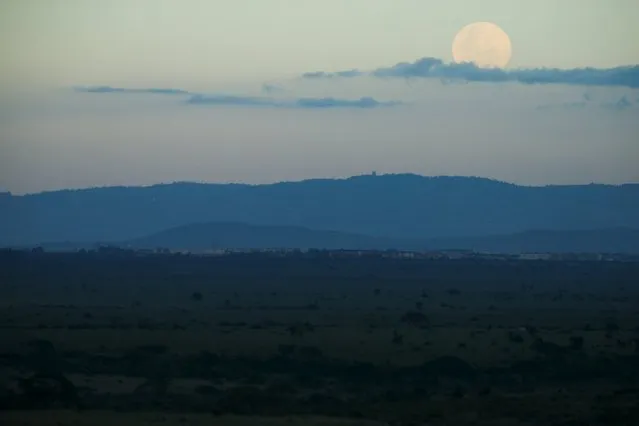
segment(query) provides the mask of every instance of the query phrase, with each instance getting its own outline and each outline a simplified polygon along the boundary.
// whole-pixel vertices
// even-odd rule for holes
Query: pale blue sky
[[[635,139],[639,132],[639,69],[629,69],[628,84],[582,86],[574,84],[522,85],[514,82],[445,84],[437,79],[389,80],[368,77],[325,81],[300,80],[299,75],[312,71],[370,70],[428,57],[451,61],[451,44],[456,32],[469,22],[494,21],[509,34],[514,48],[510,69],[554,67],[566,69],[586,67],[607,68],[639,64],[639,1],[635,0],[49,0],[0,0],[0,187],[18,193],[70,187],[155,183],[175,180],[265,182],[316,177],[344,176],[372,171],[484,176],[525,184],[639,181],[639,147]],[[176,88],[209,95],[207,104],[192,102],[191,94],[163,95],[136,92],[96,93],[73,92],[72,87],[85,85],[118,88]],[[369,96],[380,102],[397,101],[403,105],[367,109],[357,99]],[[260,91],[264,82],[279,85],[283,90],[272,95]],[[211,94],[234,95],[221,101]]]
[[[333,70],[353,68],[371,68],[431,56],[449,61],[451,44],[456,31],[470,22],[486,20],[498,23],[510,36],[515,47],[511,67],[608,67],[639,63],[639,1],[633,0],[249,0],[0,0],[0,37],[3,74],[19,81],[59,85],[152,83],[174,85],[205,86],[212,81],[233,82],[292,75],[315,69]]]

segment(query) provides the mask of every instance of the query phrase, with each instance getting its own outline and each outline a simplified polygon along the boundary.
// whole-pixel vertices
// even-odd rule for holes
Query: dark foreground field
[[[639,425],[639,263],[484,260],[402,260],[373,257],[338,259],[316,254],[273,257],[266,254],[201,257],[178,255],[136,256],[125,254],[4,252],[0,256],[0,425],[36,425],[177,424],[190,425],[373,425],[377,424],[482,425]]]

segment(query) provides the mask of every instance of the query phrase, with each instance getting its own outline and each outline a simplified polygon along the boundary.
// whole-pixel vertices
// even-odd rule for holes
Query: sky
[[[527,185],[638,182],[639,172],[639,3],[635,0],[323,0],[0,0],[0,189],[19,194],[53,189],[184,181],[261,183],[319,177],[341,177],[370,172],[483,176]],[[513,56],[506,70],[486,70],[452,65],[451,45],[456,33],[467,24],[479,21],[495,22],[511,37]]]

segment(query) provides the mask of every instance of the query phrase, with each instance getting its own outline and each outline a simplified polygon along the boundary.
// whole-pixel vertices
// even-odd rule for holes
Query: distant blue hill
[[[202,223],[177,227],[144,237],[123,242],[119,246],[135,248],[159,248],[182,249],[196,251],[231,248],[238,249],[298,248],[303,249],[356,249],[360,250],[369,249],[380,250],[405,247],[412,244],[413,249],[418,247],[417,242],[334,231],[312,230],[308,228],[292,226],[264,226],[239,223]]]
[[[574,231],[630,228],[639,229],[639,184],[526,187],[487,179],[470,177],[425,177],[411,174],[358,176],[346,179],[321,179],[263,185],[179,183],[140,187],[113,187],[49,192],[22,196],[3,195],[0,199],[0,245],[26,245],[52,241],[128,241],[177,227],[196,223],[231,222],[272,226],[288,226],[397,239],[463,238],[521,233],[534,229],[553,231]]]

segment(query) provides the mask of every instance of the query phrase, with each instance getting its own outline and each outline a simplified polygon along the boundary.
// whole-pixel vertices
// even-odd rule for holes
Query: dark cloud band
[[[526,84],[559,84],[593,86],[611,86],[639,88],[639,65],[614,67],[606,69],[594,68],[561,69],[553,68],[519,69],[509,70],[480,68],[471,63],[444,63],[441,59],[425,57],[414,62],[404,62],[388,67],[383,67],[370,71],[353,70],[334,72],[317,71],[303,74],[302,78],[311,79],[352,78],[364,76],[371,76],[381,78],[436,78],[445,81],[455,80],[473,82],[488,82],[492,83],[515,82]]]
[[[342,99],[329,97],[323,98],[301,98],[290,100],[281,100],[267,97],[259,98],[254,97],[224,96],[193,95],[188,101],[189,104],[210,105],[234,105],[264,107],[286,108],[309,109],[353,108],[366,109],[389,106],[394,106],[402,103],[395,101],[387,102],[382,102],[370,97],[364,97],[357,99]]]
[[[79,92],[94,93],[118,93],[141,94],[150,94],[173,95],[186,95],[190,92],[181,89],[167,88],[144,88],[140,89],[134,88],[123,88],[108,86],[85,86],[81,87],[75,87],[74,90]]]
[[[400,105],[402,102],[394,101],[383,102],[370,97],[362,97],[358,99],[343,99],[330,97],[320,98],[307,98],[279,99],[271,97],[256,97],[233,95],[217,95],[195,94],[181,89],[163,88],[140,89],[134,88],[120,88],[108,86],[94,86],[92,87],[76,87],[75,91],[90,93],[140,94],[187,95],[186,103],[193,105],[219,105],[253,107],[289,108],[302,109],[316,109],[349,108],[368,109]]]

